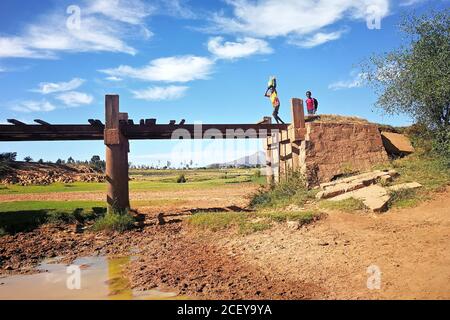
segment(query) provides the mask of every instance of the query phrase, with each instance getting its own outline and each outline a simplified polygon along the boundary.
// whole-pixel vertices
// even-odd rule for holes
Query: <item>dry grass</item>
[[[335,115],[331,114],[331,115],[322,114],[317,116],[312,117],[311,121],[323,123],[346,123],[365,124],[369,124],[370,122],[365,119],[359,117],[353,116],[347,116]],[[306,117],[306,118],[308,122],[308,117]]]

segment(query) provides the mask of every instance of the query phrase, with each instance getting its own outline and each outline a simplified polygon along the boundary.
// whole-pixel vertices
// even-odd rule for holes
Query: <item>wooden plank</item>
[[[0,125],[0,141],[60,141],[69,140],[67,141],[76,140],[103,140],[103,130],[90,125],[53,125],[49,126],[37,125],[27,125],[23,126],[9,125]]]
[[[40,119],[34,119],[34,123],[35,122],[41,125],[49,127],[47,126],[51,126],[51,124],[47,122]]]
[[[271,134],[272,146],[272,167],[274,179],[275,184],[280,182],[280,146],[279,142],[280,138],[280,134],[279,131],[278,131]]]
[[[28,125],[24,123],[15,119],[7,119],[7,122],[17,126],[25,126]]]
[[[305,119],[304,112],[303,99],[293,98],[291,100],[291,105],[292,117],[293,121],[292,123],[295,128],[305,128]]]
[[[286,150],[285,159],[286,163],[286,167],[287,173],[292,173],[293,167],[293,158],[292,149],[292,145],[289,139],[288,138],[288,142],[285,146]],[[288,133],[287,130],[285,134],[288,136]]]
[[[126,138],[131,139],[170,139],[175,130],[182,129],[190,134],[192,139],[202,138],[204,133],[208,130],[215,129],[222,133],[222,138],[227,138],[226,134],[228,130],[240,132],[237,137],[233,136],[231,138],[245,139],[250,138],[266,138],[266,133],[268,135],[283,129],[288,125],[268,124],[202,124],[201,129],[202,136],[194,136],[195,125],[190,124],[176,125],[163,125],[145,126],[125,124],[120,128]],[[103,129],[105,126],[98,120],[94,120],[92,125],[63,125],[57,124],[48,126],[38,125],[0,125],[0,141],[43,141],[84,140],[103,140]]]
[[[272,118],[270,117],[263,117],[263,119],[256,123],[259,124],[264,124],[271,123]]]
[[[117,95],[106,95],[105,102],[105,129],[115,129],[119,128],[119,96]]]
[[[87,121],[91,124],[90,125],[96,128],[101,129],[103,130],[105,126],[103,124],[100,120],[96,119],[90,119]]]
[[[266,180],[267,184],[272,184],[273,182],[272,159],[272,154],[271,137],[267,137],[265,140],[266,163]],[[272,119],[271,118],[267,119],[266,123],[271,124]]]
[[[288,133],[287,130],[282,130],[280,133],[280,138],[281,136],[280,143],[280,178],[285,179],[287,179],[288,175],[288,163],[289,159],[288,158],[287,147],[289,143],[286,143],[286,141],[289,141],[287,135],[288,137]]]

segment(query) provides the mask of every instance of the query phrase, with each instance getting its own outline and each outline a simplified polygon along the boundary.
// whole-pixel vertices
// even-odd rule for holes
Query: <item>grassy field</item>
[[[252,182],[253,183],[264,183],[264,177],[257,177],[255,173],[258,170],[252,169],[231,169],[229,170],[186,170],[182,171],[172,170],[151,170],[141,171],[133,170],[129,173],[132,180],[129,183],[130,191],[160,190],[162,191],[167,190],[176,191],[190,189],[202,189],[219,187],[228,184]],[[77,192],[96,191],[101,192],[106,191],[106,183],[75,182],[70,184],[56,183],[44,186],[40,185],[23,186],[17,185],[0,185],[0,194],[17,194],[40,193],[67,192]],[[177,178],[180,174],[184,174],[187,181],[186,183],[176,183]]]
[[[255,169],[201,170],[194,170],[131,170],[130,175],[131,179],[130,184],[130,192],[149,191],[165,191],[204,190],[218,188],[232,184],[253,184],[264,183],[265,179],[258,174],[259,170]],[[104,210],[107,204],[103,201],[70,201],[8,201],[0,202],[0,235],[3,234],[32,229],[40,224],[52,221],[62,221],[66,218],[71,222],[75,212],[80,212],[90,217],[95,212]],[[106,192],[106,183],[75,182],[70,184],[56,183],[44,186],[36,185],[29,186],[11,185],[0,185],[0,194],[7,195],[34,194],[73,192]],[[132,208],[174,205],[183,205],[187,201],[180,198],[155,199],[131,201]],[[177,183],[177,179],[181,173],[186,177],[186,183]]]
[[[290,221],[297,221],[300,226],[312,222],[317,216],[316,212],[309,211],[301,212],[277,210],[279,211],[273,211],[258,210],[250,212],[200,212],[188,218],[188,223],[194,227],[204,230],[208,230],[214,232],[227,229],[234,230],[241,234],[247,234],[268,229],[275,223],[280,223]]]

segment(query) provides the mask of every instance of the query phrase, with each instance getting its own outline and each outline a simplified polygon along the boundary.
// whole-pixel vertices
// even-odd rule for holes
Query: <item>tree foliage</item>
[[[394,51],[372,57],[368,62],[363,64],[363,72],[368,83],[374,87],[379,96],[377,105],[388,114],[397,114],[404,113],[414,118],[418,123],[422,123],[431,129],[448,130],[450,117],[450,8],[443,11],[417,17],[405,17],[399,26],[402,33],[406,35],[406,45]]]
[[[17,153],[15,152],[7,152],[5,153],[0,153],[0,162],[12,162],[16,161]]]

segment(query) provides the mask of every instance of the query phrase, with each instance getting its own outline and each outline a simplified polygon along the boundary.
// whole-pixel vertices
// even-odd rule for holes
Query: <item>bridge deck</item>
[[[175,124],[171,120],[171,124],[157,124],[147,120],[147,124],[141,120],[141,124],[134,124],[131,119],[127,122],[120,121],[120,129],[123,135],[129,139],[171,139],[174,133],[175,138],[192,139],[236,139],[265,138],[272,133],[287,129],[289,124],[269,124],[265,123],[253,124],[185,124],[183,120],[180,124]],[[38,124],[26,124],[13,119],[9,119],[10,125],[0,125],[0,141],[52,141],[75,140],[103,140],[105,127],[100,120],[89,120],[89,124],[57,124],[53,125],[41,120],[35,120]]]

